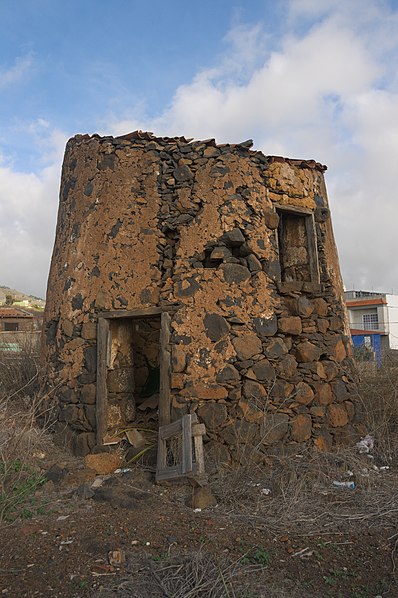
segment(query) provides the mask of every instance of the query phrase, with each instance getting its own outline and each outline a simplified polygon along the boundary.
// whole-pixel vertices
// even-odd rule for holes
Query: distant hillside
[[[13,305],[19,305],[27,307],[33,307],[44,308],[45,304],[44,300],[38,297],[31,295],[29,295],[15,289],[2,285],[0,285],[0,305],[4,305],[6,302],[6,296],[11,295],[14,301]]]

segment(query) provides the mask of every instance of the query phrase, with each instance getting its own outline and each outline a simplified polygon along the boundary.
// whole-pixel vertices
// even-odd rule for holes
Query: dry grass
[[[380,458],[391,465],[398,465],[398,360],[392,356],[386,356],[382,367],[378,369],[371,368],[362,371],[362,378],[360,390],[360,394],[366,423],[369,431],[375,438],[375,452]]]
[[[208,554],[199,552],[170,560],[157,567],[151,566],[150,570],[165,597],[182,598],[221,598],[237,596],[236,580],[251,571],[253,567],[242,566],[239,562],[229,562],[225,559],[216,560]]]
[[[50,446],[50,441],[45,427],[37,426],[38,419],[45,423],[49,414],[45,399],[38,395],[38,367],[36,354],[28,344],[20,354],[12,355],[2,353],[0,357],[0,515],[0,524],[20,516],[25,517],[31,516],[35,492],[44,481],[37,464]]]
[[[181,554],[175,557],[167,556],[159,560],[134,561],[130,563],[126,578],[113,587],[95,591],[95,595],[106,597],[117,596],[122,597],[145,598],[149,596],[153,598],[239,598],[254,595],[249,592],[249,582],[252,582],[252,575],[264,568],[259,565],[243,565],[242,560],[234,561],[225,557],[216,558],[203,550],[193,553]]]
[[[38,389],[38,374],[39,370],[38,343],[37,335],[25,333],[1,333],[0,339],[2,346],[19,347],[20,351],[0,351],[0,400],[10,399],[16,397],[25,397],[36,393]]]
[[[307,535],[323,532],[335,533],[348,530],[352,527],[384,526],[394,528],[398,511],[398,480],[395,472],[374,470],[370,460],[352,449],[346,449],[333,453],[318,453],[303,451],[289,457],[274,458],[270,467],[258,469],[223,470],[212,483],[214,493],[219,497],[220,507],[230,516],[247,521],[256,528],[275,534],[284,533],[288,530],[297,534],[303,533]],[[334,481],[355,481],[355,490],[333,488]]]

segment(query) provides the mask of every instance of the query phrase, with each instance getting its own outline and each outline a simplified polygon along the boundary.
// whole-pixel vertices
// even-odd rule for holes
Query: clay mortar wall
[[[268,453],[294,450],[304,442],[323,450],[352,441],[362,432],[360,404],[356,399],[356,375],[352,356],[340,274],[323,173],[326,168],[316,162],[270,157],[250,149],[251,144],[218,145],[212,140],[191,142],[183,138],[158,138],[139,132],[122,137],[76,136],[67,143],[63,167],[57,229],[48,285],[42,348],[45,382],[57,403],[57,417],[75,453],[86,454],[97,444],[97,346],[98,316],[102,313],[158,307],[170,315],[170,339],[165,348],[169,355],[170,419],[195,410],[207,429],[206,455],[219,462],[241,461],[249,446],[251,457],[261,461]],[[297,250],[285,257],[287,275],[281,271],[283,241],[296,237]],[[284,237],[280,225],[292,227],[292,213],[301,223]],[[301,268],[311,252],[311,267]]]

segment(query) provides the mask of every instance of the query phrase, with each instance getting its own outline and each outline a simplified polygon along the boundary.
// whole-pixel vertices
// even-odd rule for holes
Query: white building
[[[398,350],[398,295],[363,291],[353,291],[345,291],[346,306],[348,310],[351,334],[355,347],[365,346],[373,349],[381,360],[381,352],[390,349],[394,349]]]

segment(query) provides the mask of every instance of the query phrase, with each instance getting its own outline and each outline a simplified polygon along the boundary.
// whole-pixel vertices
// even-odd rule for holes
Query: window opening
[[[19,328],[18,323],[6,322],[4,322],[4,331],[18,331]]]
[[[312,214],[297,212],[285,209],[276,209],[279,216],[278,235],[279,256],[282,282],[298,281],[311,282],[319,282],[319,273],[317,252],[313,219]]]
[[[363,321],[364,329],[367,330],[378,330],[378,324],[379,326],[378,318],[378,314],[376,313],[371,313],[369,314],[363,314]]]

